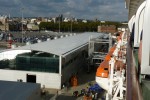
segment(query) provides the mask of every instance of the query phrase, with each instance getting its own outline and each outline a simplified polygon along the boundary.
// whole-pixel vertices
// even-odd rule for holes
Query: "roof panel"
[[[98,37],[103,35],[103,33],[85,32],[87,33],[80,34],[73,36],[66,37],[54,40],[43,42],[35,44],[25,46],[21,47],[15,48],[15,50],[34,50],[46,52],[54,54],[61,56],[70,51],[71,50],[78,48],[78,47],[87,43],[88,43],[89,39],[89,37],[91,37],[92,35],[93,38]]]

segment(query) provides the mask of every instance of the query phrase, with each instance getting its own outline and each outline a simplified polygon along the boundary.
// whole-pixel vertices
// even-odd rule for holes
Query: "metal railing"
[[[127,70],[126,68],[127,73],[126,76],[127,80],[126,82],[127,86],[126,90],[127,88],[126,93],[126,100],[143,100],[142,93],[141,89],[142,90],[140,85],[138,76],[137,72],[136,65],[134,62],[134,58],[132,48],[129,43],[131,42],[129,41],[128,40],[127,51]]]

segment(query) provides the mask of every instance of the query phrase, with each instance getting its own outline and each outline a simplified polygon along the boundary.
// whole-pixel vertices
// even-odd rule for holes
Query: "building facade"
[[[5,15],[1,16],[0,17],[0,30],[3,31],[8,31],[9,29],[9,25],[7,20],[7,16],[3,16]]]
[[[82,34],[74,35],[70,35],[67,37],[62,38],[53,40],[25,46],[7,50],[3,51],[0,52],[0,80],[14,81],[21,80],[24,82],[27,82],[40,83],[42,87],[44,84],[46,88],[50,88],[61,89],[63,83],[69,82],[70,77],[75,74],[79,72],[83,67],[86,67],[85,63],[86,61],[86,55],[88,55],[88,47],[89,37],[93,37],[94,38],[98,37],[102,35],[102,33],[84,33]]]
[[[98,32],[110,33],[114,33],[118,30],[116,30],[116,26],[114,25],[100,25],[102,26],[98,26]]]

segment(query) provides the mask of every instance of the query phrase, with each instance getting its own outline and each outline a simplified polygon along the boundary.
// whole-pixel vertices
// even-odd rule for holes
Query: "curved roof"
[[[88,44],[89,40],[90,37],[95,38],[101,36],[103,36],[103,34],[101,33],[85,32],[87,33],[80,34],[73,36],[66,37],[54,40],[52,40],[44,42],[33,44],[20,47],[12,49],[15,50],[34,50],[41,51],[45,52],[50,53],[61,56],[64,56],[74,51],[75,50],[80,48]]]

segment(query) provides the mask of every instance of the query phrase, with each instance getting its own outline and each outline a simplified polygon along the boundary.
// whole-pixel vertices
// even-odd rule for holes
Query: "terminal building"
[[[11,49],[0,51],[0,80],[11,81],[17,81],[28,82],[39,83],[47,88],[50,88],[61,89],[63,83],[68,82],[71,76],[79,71],[84,67],[86,67],[86,59],[88,55],[88,46],[89,38],[95,38],[100,37],[104,35],[103,33],[99,33],[87,32],[82,34],[72,35],[65,37],[44,42],[37,43]]]

